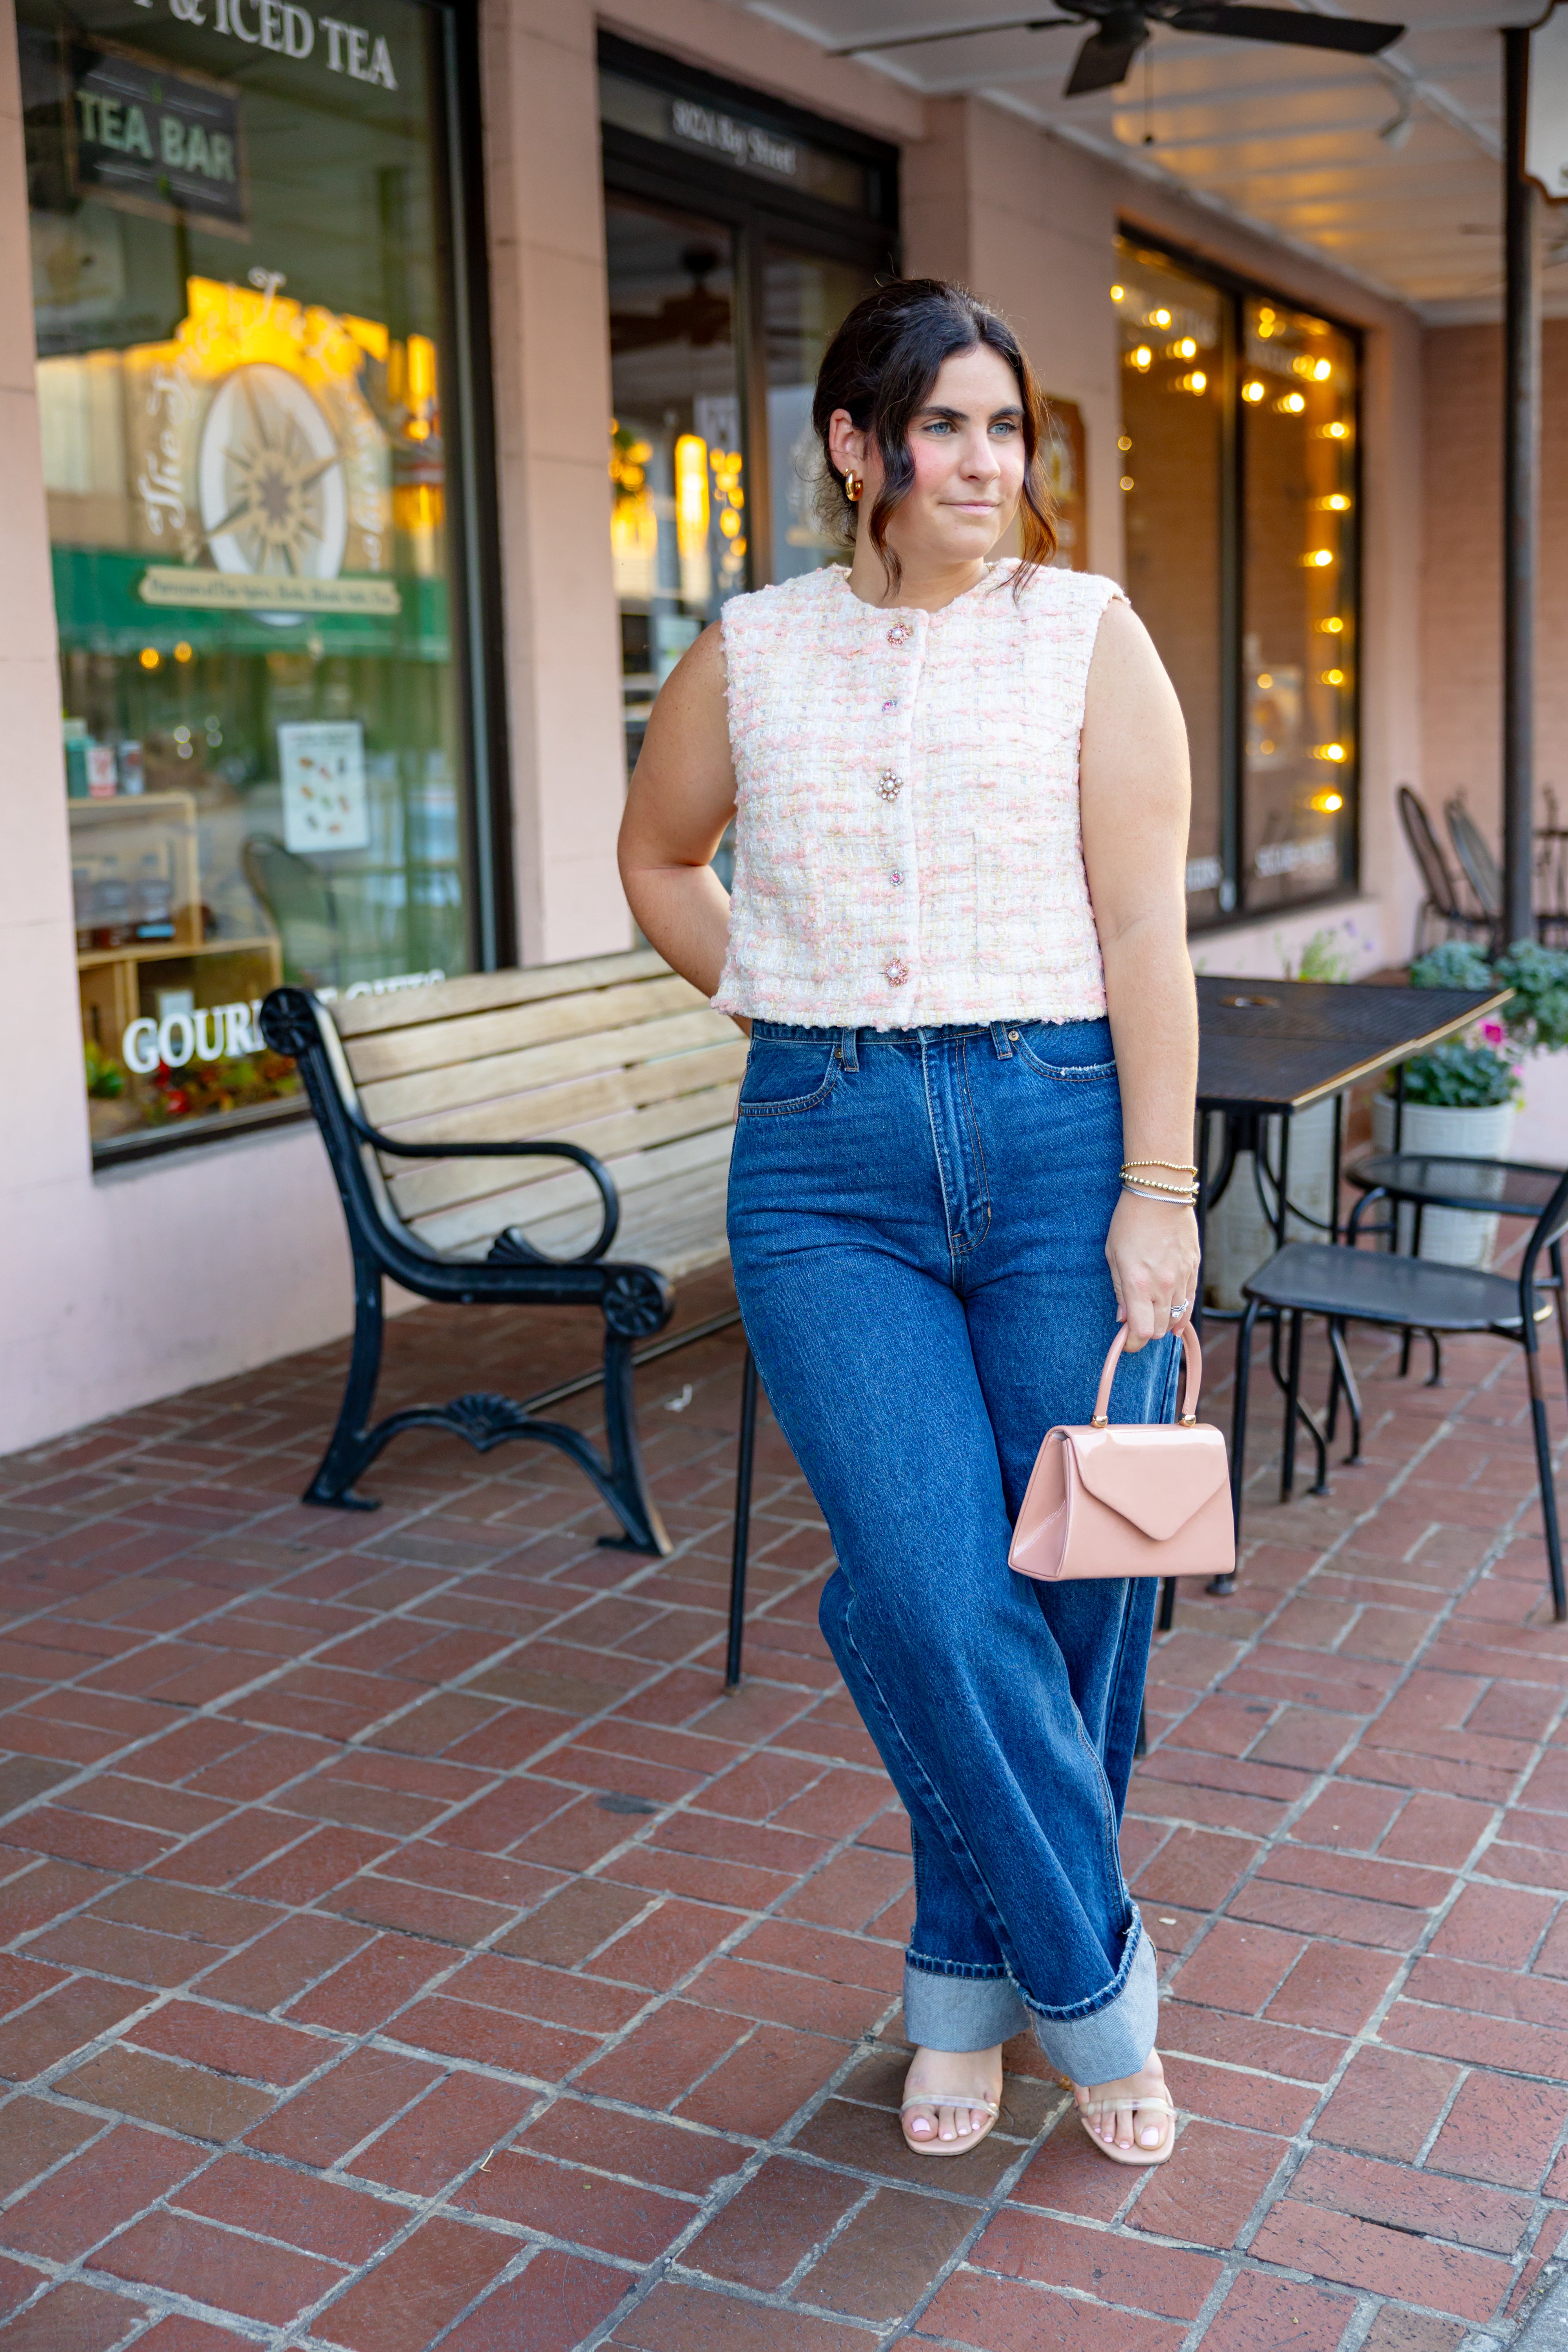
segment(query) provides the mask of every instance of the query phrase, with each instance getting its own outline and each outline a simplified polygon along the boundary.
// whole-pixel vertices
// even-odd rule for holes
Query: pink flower
[[[1495,1047],[1502,1044],[1506,1034],[1504,1025],[1495,1018],[1489,1018],[1481,1024],[1481,1034],[1487,1044]]]

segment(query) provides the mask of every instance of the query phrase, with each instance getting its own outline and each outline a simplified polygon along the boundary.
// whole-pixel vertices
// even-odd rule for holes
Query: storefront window
[[[893,152],[604,36],[601,44],[613,408],[609,446],[614,572],[621,621],[627,772],[635,765],[655,695],[678,661],[730,596],[842,557],[814,515],[815,437],[809,418],[817,365],[838,323],[892,260]],[[728,879],[727,846],[715,862]]]
[[[435,126],[441,121],[442,16],[403,0],[356,0],[353,21],[250,0],[142,14],[103,0],[22,0],[20,30],[41,419],[61,664],[63,730],[87,1077],[94,1145],[100,1153],[279,1115],[298,1082],[256,1031],[258,999],[283,978],[338,992],[465,970],[471,960],[467,765],[454,661],[447,439],[450,357],[443,309],[452,268]]]
[[[1328,321],[1124,237],[1118,242],[1111,291],[1121,346],[1123,493],[1126,505],[1129,586],[1181,697],[1193,752],[1194,810],[1187,873],[1189,917],[1195,926],[1237,910],[1254,912],[1321,897],[1352,883],[1355,876],[1357,567],[1356,436],[1359,354],[1353,336]]]
[[[1224,829],[1225,767],[1222,731],[1224,646],[1225,431],[1224,396],[1227,373],[1228,307],[1219,290],[1158,255],[1126,251],[1110,291],[1120,326],[1122,388],[1120,482],[1124,502],[1128,590],[1154,639],[1183,705],[1192,761],[1193,805],[1186,878],[1189,919],[1195,923],[1229,910],[1236,898],[1226,870]]]
[[[1355,601],[1353,592],[1355,352],[1349,339],[1323,320],[1250,296],[1245,302],[1240,397],[1244,417],[1243,850],[1249,907],[1284,905],[1337,884],[1346,870],[1354,738]]]

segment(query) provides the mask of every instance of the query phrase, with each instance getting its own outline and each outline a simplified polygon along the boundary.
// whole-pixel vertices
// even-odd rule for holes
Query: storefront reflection
[[[429,25],[405,0],[365,0],[363,49],[305,45],[266,58],[236,52],[221,20],[185,11],[136,26],[139,54],[62,33],[54,0],[24,0],[21,42],[38,342],[37,381],[60,651],[65,767],[90,1126],[99,1152],[270,1116],[297,1091],[292,1067],[260,1045],[254,1008],[282,978],[342,992],[468,966],[465,825],[448,589],[435,133],[438,92]],[[136,109],[163,173],[137,173]]]

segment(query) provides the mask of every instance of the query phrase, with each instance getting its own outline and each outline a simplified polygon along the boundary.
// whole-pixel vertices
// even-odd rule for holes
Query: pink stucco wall
[[[1486,831],[1495,839],[1499,822],[1500,762],[1502,351],[1499,326],[1480,324],[1430,329],[1424,340],[1424,502],[1426,519],[1421,605],[1426,741],[1424,774],[1428,803],[1440,824],[1443,802],[1460,790]],[[1543,339],[1543,405],[1541,494],[1541,579],[1537,632],[1537,778],[1556,787],[1561,817],[1568,823],[1568,319],[1547,320]]]

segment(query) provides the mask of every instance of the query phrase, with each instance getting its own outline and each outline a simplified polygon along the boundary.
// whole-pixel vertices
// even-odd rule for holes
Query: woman
[[[1008,1568],[1009,1532],[1046,1429],[1085,1421],[1117,1321],[1129,1327],[1114,1416],[1166,1420],[1199,1260],[1191,1191],[1197,1022],[1184,929],[1188,768],[1180,709],[1151,643],[1112,582],[1058,570],[1039,454],[1045,404],[1008,326],[961,289],[920,278],[884,286],[848,315],[822,363],[815,405],[826,513],[852,547],[851,562],[731,602],[675,670],[656,704],[626,811],[621,856],[626,895],[647,938],[751,1035],[729,1192],[731,1258],[748,1337],[776,1416],[823,1509],[839,1562],[821,1601],[823,1633],[911,1820],[918,1911],[905,1969],[907,2142],[943,2157],[973,2148],[1000,2112],[1003,2042],[1027,2023],[1075,2094],[1087,2131],[1113,2161],[1163,2161],[1175,2131],[1154,2044],[1156,1970],[1116,1853],[1152,1627],[1153,1580],[1035,1585]],[[708,861],[735,815],[736,885],[728,899]],[[988,560],[1016,519],[1022,560]]]

